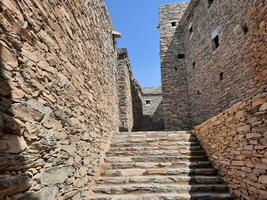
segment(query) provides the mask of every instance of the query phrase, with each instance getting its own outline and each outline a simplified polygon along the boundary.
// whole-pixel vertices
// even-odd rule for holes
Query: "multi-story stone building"
[[[250,33],[254,25],[251,18],[247,14],[249,9],[252,5],[251,1],[247,0],[238,1],[228,0],[224,1],[210,0],[192,0],[188,7],[188,3],[180,3],[165,5],[160,7],[160,24],[161,64],[162,78],[163,100],[163,110],[166,130],[176,130],[189,129],[196,125],[221,112],[235,103],[249,96],[253,91],[251,87],[253,83],[253,68],[251,67],[253,60],[248,55],[251,44],[250,37]]]

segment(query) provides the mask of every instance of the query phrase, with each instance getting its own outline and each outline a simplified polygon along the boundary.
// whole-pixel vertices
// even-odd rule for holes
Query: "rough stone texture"
[[[93,190],[93,194],[88,198],[91,200],[123,200],[139,200],[143,199],[154,200],[172,200],[176,199],[191,200],[209,199],[224,200],[232,200],[233,198],[229,192],[228,188],[213,168],[206,155],[195,136],[188,132],[183,131],[179,132],[171,132],[149,131],[151,132],[122,133],[113,137],[110,149],[107,153],[106,161],[102,166],[99,176],[96,177],[96,185]]]
[[[161,62],[162,89],[163,93],[163,98],[162,102],[164,119],[164,124],[165,130],[186,130],[191,128],[190,122],[189,109],[189,102],[188,89],[186,69],[185,59],[179,59],[177,54],[184,54],[185,52],[184,46],[185,38],[183,30],[178,25],[189,3],[177,3],[175,4],[171,4],[160,7],[160,40]]]
[[[185,129],[184,122],[189,126],[199,124],[230,107],[241,100],[250,96],[255,92],[254,82],[257,82],[257,87],[260,87],[266,83],[266,36],[265,32],[266,28],[266,2],[262,1],[251,1],[247,0],[237,1],[232,0],[218,1],[214,1],[209,8],[207,0],[192,0],[182,18],[182,10],[187,6],[184,4],[174,4],[162,6],[160,10],[161,52],[163,100],[163,107],[166,129]],[[212,39],[218,33],[220,46],[215,50]],[[178,60],[177,56],[182,53],[186,58]],[[261,70],[255,69],[253,65],[261,65]],[[176,27],[172,27],[171,22],[177,21]],[[185,103],[189,101],[189,105]]]
[[[241,199],[257,199],[261,200],[266,199],[267,194],[266,179],[267,153],[266,155],[267,145],[267,120],[266,122],[267,110],[266,104],[267,100],[267,92],[265,91],[246,100],[238,103],[233,106],[219,115],[210,119],[204,123],[195,128],[195,133],[209,156],[214,165],[219,171],[220,174],[228,184],[235,195]]]
[[[130,61],[128,55],[127,49],[118,49],[118,70],[117,75],[119,103],[120,119],[120,131],[130,131],[139,130],[141,124],[142,118],[142,93],[141,89],[139,85],[135,79],[132,73]]]
[[[146,130],[150,131],[152,130],[157,131],[164,130],[164,123],[162,107],[162,91],[160,87],[158,88],[149,87],[147,88],[142,88],[143,100],[143,115],[142,130]]]
[[[0,194],[11,195],[25,190],[32,186],[29,192],[24,195],[19,194],[15,198],[28,199],[50,199],[59,199],[63,196],[72,196],[71,192],[75,191],[73,199],[81,199],[90,188],[90,183],[111,135],[118,132],[119,118],[116,82],[116,73],[117,57],[112,34],[112,26],[104,4],[102,0],[86,1],[79,0],[73,1],[5,0],[0,2],[0,55],[1,59],[0,68],[0,169],[1,178],[11,175],[18,178],[10,182],[10,189],[0,187]],[[19,179],[19,175],[27,171],[33,179],[29,184],[27,179]]]

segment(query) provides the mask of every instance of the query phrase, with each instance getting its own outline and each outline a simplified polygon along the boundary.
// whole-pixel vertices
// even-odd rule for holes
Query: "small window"
[[[220,44],[219,39],[219,35],[216,35],[213,39],[213,48],[214,50],[218,48]]]
[[[224,79],[224,73],[222,71],[219,75],[219,79],[222,80]]]
[[[178,71],[178,68],[176,67],[173,69],[176,71]]]
[[[213,2],[213,0],[208,0],[208,8],[210,8],[212,6]]]
[[[200,95],[201,94],[200,90],[197,90],[197,94]]]
[[[176,22],[171,22],[172,27],[175,27],[176,26]]]
[[[245,35],[246,34],[247,34],[249,30],[247,24],[245,23],[242,27],[242,29]]]
[[[185,58],[185,54],[178,54],[178,59],[184,59]]]
[[[149,99],[145,101],[147,106],[150,106],[151,104],[151,100]]]
[[[193,68],[194,70],[195,68],[196,62],[193,62],[192,66]]]
[[[193,27],[190,27],[189,31],[190,35],[193,33]]]

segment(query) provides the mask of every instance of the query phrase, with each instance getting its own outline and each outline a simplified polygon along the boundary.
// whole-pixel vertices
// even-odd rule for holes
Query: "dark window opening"
[[[212,6],[213,2],[213,0],[208,0],[208,8],[210,8]]]
[[[151,100],[146,100],[146,105],[150,105],[151,104]]]
[[[220,80],[223,80],[224,78],[224,73],[222,71],[219,75]]]
[[[189,31],[191,35],[193,32],[193,27],[190,27]]]
[[[171,22],[171,24],[174,28],[176,26],[176,22]]]
[[[244,24],[242,28],[242,29],[245,35],[246,34],[247,34],[249,30],[247,24]]]
[[[184,59],[185,58],[185,54],[178,54],[178,59]]]
[[[194,70],[195,68],[196,63],[194,61],[192,65],[193,67]]]
[[[178,71],[178,68],[176,67],[173,69],[176,71]]]
[[[197,90],[197,94],[200,95],[201,94],[200,90]]]
[[[214,50],[218,48],[220,44],[219,40],[219,36],[217,35],[218,36],[214,37],[213,42],[213,46]]]

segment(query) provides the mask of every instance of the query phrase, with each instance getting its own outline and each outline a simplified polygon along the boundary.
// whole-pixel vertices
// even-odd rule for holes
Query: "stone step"
[[[173,156],[190,155],[206,155],[205,151],[201,150],[186,150],[180,149],[182,150],[159,150],[141,151],[108,151],[106,155],[110,157],[123,156],[141,156],[156,155]]]
[[[101,176],[107,177],[128,176],[140,176],[159,175],[178,175],[182,176],[187,175],[206,175],[210,176],[213,175],[217,175],[217,173],[215,169],[211,168],[206,168],[208,169],[203,168],[195,169],[173,168],[152,168],[150,169],[127,169],[109,170],[105,170],[101,172]]]
[[[207,193],[198,193],[200,192],[192,193],[190,191],[190,195],[189,193],[163,193],[143,194],[135,194],[131,195],[127,194],[121,195],[110,195],[98,194],[94,194],[87,200],[234,200],[234,198],[228,193],[217,193],[213,192]]]
[[[148,137],[142,138],[144,137],[140,138],[113,138],[111,142],[112,144],[123,143],[129,143],[133,144],[140,143],[160,143],[177,142],[196,142],[198,141],[196,137],[192,137],[190,136],[188,137],[163,137],[157,138],[159,137],[151,138],[146,138]]]
[[[159,135],[174,134],[192,134],[191,131],[139,131],[135,132],[120,132],[114,136],[123,135]]]
[[[105,163],[102,165],[102,169],[104,170],[113,169],[132,169],[130,168],[138,169],[157,168],[208,168],[212,167],[212,163],[209,161],[198,161],[194,162],[186,161],[178,161],[176,162],[135,162],[115,163]]]
[[[204,149],[200,146],[180,146],[177,145],[173,146],[149,146],[145,147],[141,146],[133,147],[111,147],[109,151],[142,151],[159,150],[181,150],[179,149],[188,150],[202,150]]]
[[[201,155],[197,156],[193,155],[194,156],[188,155],[184,155],[180,156],[134,156],[116,157],[106,157],[105,160],[108,163],[114,163],[133,162],[169,162],[186,161],[208,161],[208,157],[205,155]]]
[[[170,142],[159,142],[149,143],[145,142],[135,143],[128,142],[118,143],[113,143],[111,144],[111,148],[116,147],[152,147],[160,147],[177,146],[190,147],[194,146],[198,146],[200,145],[199,142],[195,142],[177,141],[172,141]]]
[[[171,184],[169,183],[189,184],[216,184],[223,183],[223,181],[220,177],[216,176],[177,176],[170,175],[166,176],[144,176],[116,177],[98,177],[96,180],[96,184],[123,184],[150,183],[164,183]]]
[[[203,184],[193,185],[195,184],[190,185],[170,184],[134,184],[112,185],[106,185],[102,184],[104,185],[96,186],[93,190],[93,192],[97,193],[110,194],[130,194],[130,193],[134,194],[147,193],[147,192],[152,193],[164,193],[175,192],[179,193],[194,192],[216,192],[221,193],[228,192],[228,187],[223,184]]]
[[[172,133],[167,133],[169,134],[148,134],[148,135],[146,134],[142,135],[138,134],[126,135],[117,135],[113,136],[113,139],[134,139],[149,138],[153,139],[153,138],[155,139],[160,138],[164,139],[165,138],[183,138],[196,137],[195,135],[189,134]]]

